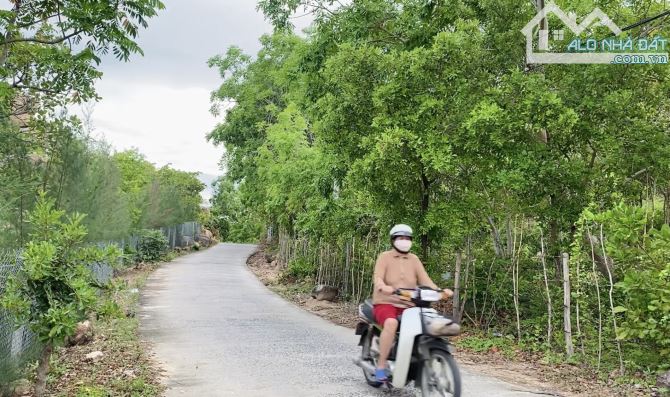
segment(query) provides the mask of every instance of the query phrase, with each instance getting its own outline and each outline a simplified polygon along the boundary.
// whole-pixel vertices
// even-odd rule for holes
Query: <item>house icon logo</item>
[[[626,39],[614,38],[621,35],[622,31],[602,10],[596,8],[578,24],[577,17],[573,13],[567,14],[553,2],[549,2],[525,26],[521,31],[526,36],[526,55],[528,64],[590,64],[597,63],[601,64],[622,63],[667,63],[668,54],[657,52],[645,52],[649,50],[657,50],[660,44],[664,50],[666,41],[655,37],[654,46],[649,45],[649,39],[642,39],[635,43],[630,38]],[[587,29],[601,25],[609,29],[613,37],[598,41],[594,38],[583,39],[579,38]],[[568,46],[568,52],[551,52],[551,41],[563,41],[565,29],[571,31],[576,38]],[[553,14],[562,22],[563,27],[549,31],[547,27],[546,18]],[[534,49],[534,42],[537,37],[537,47]]]

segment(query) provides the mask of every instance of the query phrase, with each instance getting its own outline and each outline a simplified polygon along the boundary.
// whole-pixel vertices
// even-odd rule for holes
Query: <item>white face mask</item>
[[[412,240],[407,240],[396,239],[393,243],[394,247],[399,251],[404,253],[405,252],[409,252],[411,248],[412,244]]]

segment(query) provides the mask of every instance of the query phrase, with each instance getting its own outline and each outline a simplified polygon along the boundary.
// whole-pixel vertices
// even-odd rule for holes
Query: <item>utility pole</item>
[[[539,27],[540,25],[538,45],[538,49],[544,51],[548,50],[549,35],[549,31],[548,20],[545,15],[540,22]],[[545,0],[536,0],[536,5],[538,13],[545,8]]]

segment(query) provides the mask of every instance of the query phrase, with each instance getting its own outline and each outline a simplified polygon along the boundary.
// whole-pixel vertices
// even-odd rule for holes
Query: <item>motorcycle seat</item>
[[[373,312],[373,304],[371,299],[366,299],[359,307],[359,313],[361,317],[374,324],[375,322]]]

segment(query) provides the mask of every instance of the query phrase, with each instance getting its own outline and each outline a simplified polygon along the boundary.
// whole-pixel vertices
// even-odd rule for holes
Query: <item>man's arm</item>
[[[386,261],[382,260],[382,256],[380,255],[377,260],[375,266],[373,277],[374,289],[380,292],[387,287],[387,285],[384,280],[385,275],[386,271]]]
[[[439,287],[432,281],[420,260],[417,259],[416,268],[417,266],[417,276],[418,284],[420,285],[427,286],[434,289],[439,289]]]

